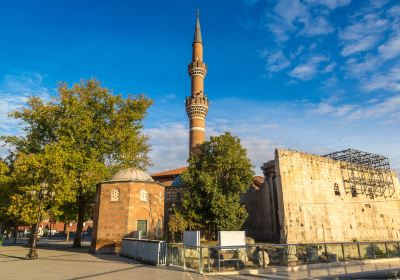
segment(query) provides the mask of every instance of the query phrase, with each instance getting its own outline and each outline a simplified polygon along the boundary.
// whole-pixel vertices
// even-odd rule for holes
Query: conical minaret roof
[[[194,36],[193,43],[199,42],[197,43],[202,43],[202,38],[200,24],[199,14],[199,10],[197,10],[196,15],[196,22]]]

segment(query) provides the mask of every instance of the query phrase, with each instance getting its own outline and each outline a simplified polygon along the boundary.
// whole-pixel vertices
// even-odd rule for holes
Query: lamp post
[[[45,182],[41,183],[39,192],[35,191],[37,190],[32,190],[31,193],[32,196],[37,196],[39,202],[38,209],[36,224],[34,232],[32,233],[33,235],[32,241],[30,245],[30,250],[28,254],[27,253],[27,258],[31,260],[33,259],[37,259],[38,258],[38,254],[36,248],[36,244],[38,232],[39,225],[41,220],[41,213],[44,200],[46,198],[52,199],[54,196],[54,191],[49,191],[48,189],[48,185],[45,180]]]

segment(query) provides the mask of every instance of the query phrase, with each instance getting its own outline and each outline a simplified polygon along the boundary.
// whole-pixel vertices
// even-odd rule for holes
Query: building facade
[[[133,168],[129,168],[119,172],[109,181],[100,183],[97,188],[96,199],[93,216],[94,227],[93,231],[91,248],[92,252],[107,253],[119,252],[122,238],[129,237],[139,237],[149,239],[158,239],[163,237],[164,211],[164,186],[152,179],[150,175],[143,171]]]

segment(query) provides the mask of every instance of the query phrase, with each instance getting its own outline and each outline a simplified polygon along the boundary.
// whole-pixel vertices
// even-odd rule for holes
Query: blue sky
[[[20,133],[16,121],[7,118],[8,112],[23,105],[28,95],[35,95],[47,99],[54,95],[59,81],[65,81],[71,84],[80,80],[95,77],[117,93],[144,93],[155,101],[145,121],[145,132],[151,137],[153,166],[151,172],[185,165],[188,148],[188,127],[183,98],[190,94],[190,80],[187,73],[187,65],[190,61],[196,7],[200,8],[205,55],[204,59],[208,66],[208,74],[205,81],[205,90],[212,102],[207,119],[207,135],[217,135],[227,130],[241,138],[258,173],[263,162],[273,158],[274,148],[283,147],[320,154],[350,147],[386,155],[390,158],[392,166],[400,170],[400,4],[396,1],[305,0],[176,1],[4,1],[0,2],[0,135]]]

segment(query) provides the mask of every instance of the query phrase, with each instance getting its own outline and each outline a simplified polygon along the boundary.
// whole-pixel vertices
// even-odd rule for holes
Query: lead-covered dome
[[[154,182],[153,178],[147,173],[145,171],[135,168],[128,168],[118,172],[112,177],[111,181],[137,181]]]

